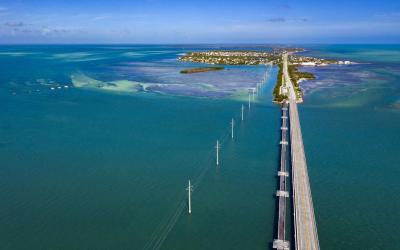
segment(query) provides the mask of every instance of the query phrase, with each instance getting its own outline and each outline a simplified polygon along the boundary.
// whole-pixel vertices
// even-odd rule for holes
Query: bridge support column
[[[276,196],[281,197],[283,197],[288,198],[289,196],[289,195],[288,191],[285,191],[279,190],[276,192]]]
[[[282,176],[287,177],[289,176],[289,173],[288,172],[278,171],[278,176]]]
[[[279,239],[275,239],[273,243],[273,247],[274,249],[283,250],[288,250],[290,249],[290,245],[288,241],[281,240]]]

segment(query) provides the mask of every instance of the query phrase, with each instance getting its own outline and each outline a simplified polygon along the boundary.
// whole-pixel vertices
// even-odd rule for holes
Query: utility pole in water
[[[193,186],[191,184],[190,179],[188,182],[188,186],[186,190],[188,191],[188,213],[191,214],[191,193],[193,190]]]
[[[216,147],[216,164],[218,167],[219,163],[219,153],[220,145],[218,139],[217,142],[215,149]]]
[[[244,118],[244,106],[242,103],[241,112],[241,119],[243,122]]]
[[[249,89],[248,102],[248,107],[250,111],[251,105],[251,94]]]
[[[234,136],[234,120],[232,117],[231,124],[231,137],[233,140]]]

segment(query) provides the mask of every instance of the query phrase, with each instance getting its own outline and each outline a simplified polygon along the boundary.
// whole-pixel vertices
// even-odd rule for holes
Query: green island
[[[287,99],[288,97],[285,95],[281,94],[281,89],[283,82],[283,77],[284,79],[283,72],[283,63],[281,63],[277,66],[279,66],[279,71],[278,71],[276,84],[273,91],[274,100],[272,101],[276,102],[280,102],[279,103]]]
[[[288,72],[294,86],[294,89],[298,98],[298,99],[302,99],[303,95],[302,91],[300,87],[300,82],[303,80],[313,80],[315,79],[315,75],[309,72],[302,72],[297,69],[299,65],[293,64],[289,64],[288,67]],[[287,93],[284,92],[282,87],[286,87],[284,85],[283,66],[283,62],[278,65],[279,67],[279,71],[278,71],[276,84],[273,91],[274,99],[273,101],[279,103],[283,101],[288,99]]]
[[[220,66],[214,66],[212,67],[207,67],[195,68],[185,69],[180,71],[181,74],[190,74],[195,73],[206,72],[213,71],[224,70],[224,67]]]

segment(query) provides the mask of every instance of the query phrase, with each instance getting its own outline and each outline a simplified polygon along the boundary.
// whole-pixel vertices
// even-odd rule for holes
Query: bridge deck
[[[287,157],[287,151],[288,143],[280,143],[281,149],[280,168],[278,172],[279,180],[279,189],[276,195],[282,194],[278,196],[278,210],[277,233],[277,239],[274,241],[273,248],[284,250],[289,249],[289,243],[285,239],[286,214],[286,200],[288,197],[286,188],[287,174],[287,165],[286,161]],[[287,142],[288,138],[287,137],[287,129],[283,129],[287,127],[287,119],[283,118],[282,117],[281,142]],[[285,117],[287,116],[287,104],[285,103],[282,107],[282,116]]]
[[[292,173],[293,187],[294,218],[295,240],[295,246],[297,250],[316,250],[320,249],[312,199],[311,191],[304,148],[298,111],[296,100],[297,99],[294,91],[294,87],[289,76],[287,68],[287,54],[284,54],[283,59],[284,65],[283,69],[286,83],[288,84],[290,96],[289,101],[290,136],[291,142]]]
[[[295,233],[296,249],[300,250],[313,250],[319,249],[319,245],[313,205],[310,186],[304,149],[299,119],[298,114],[297,105],[294,100],[290,100],[290,126],[291,146],[292,168],[293,192]]]

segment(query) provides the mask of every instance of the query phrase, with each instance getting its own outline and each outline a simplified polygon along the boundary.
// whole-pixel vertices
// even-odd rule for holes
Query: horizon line
[[[249,46],[247,45],[256,46],[277,45],[282,46],[282,45],[286,46],[297,45],[400,45],[400,42],[367,42],[363,43],[341,42],[332,43],[320,42],[294,43],[234,43],[236,42],[228,43],[205,43],[201,42],[195,43],[168,43],[170,42],[162,43],[154,43],[150,42],[146,43],[121,43],[117,42],[101,43],[56,43],[58,42],[50,43],[18,43],[20,42],[14,43],[1,43],[0,41],[0,46],[21,45],[238,45]]]

